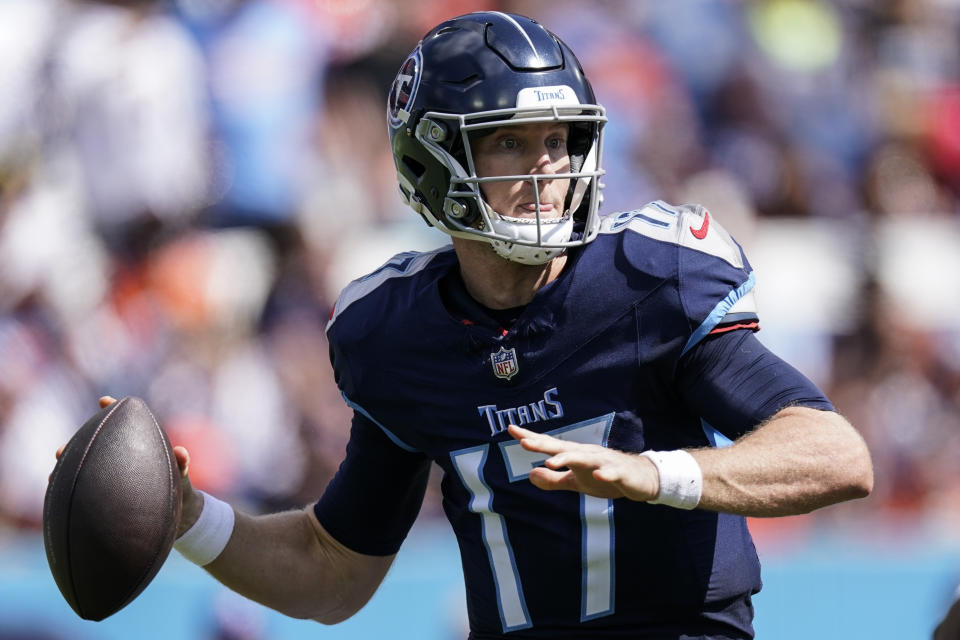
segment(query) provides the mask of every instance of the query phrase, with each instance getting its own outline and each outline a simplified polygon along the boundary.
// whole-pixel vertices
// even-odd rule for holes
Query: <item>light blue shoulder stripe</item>
[[[746,281],[727,295],[723,300],[718,303],[707,317],[691,335],[681,353],[681,357],[685,354],[705,337],[717,326],[736,303],[754,288],[756,281],[755,273],[751,271]]]
[[[342,391],[341,394],[347,405],[376,424],[392,442],[402,449],[414,453],[419,452],[419,450],[409,445],[404,442],[381,423],[374,418],[371,414],[362,407],[349,399]]]
[[[657,200],[650,203],[648,205],[653,206],[668,214],[674,216],[678,216],[679,212],[676,208],[670,205],[662,200]]]
[[[717,430],[704,420],[701,417],[701,425],[704,432],[711,445],[716,448],[724,448],[733,444],[733,441]]]

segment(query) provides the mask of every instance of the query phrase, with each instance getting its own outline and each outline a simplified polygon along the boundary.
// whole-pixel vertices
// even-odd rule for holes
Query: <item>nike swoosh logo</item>
[[[693,236],[698,239],[701,240],[705,238],[707,234],[709,226],[709,212],[705,212],[703,223],[699,229],[696,229],[691,226],[689,228]]]

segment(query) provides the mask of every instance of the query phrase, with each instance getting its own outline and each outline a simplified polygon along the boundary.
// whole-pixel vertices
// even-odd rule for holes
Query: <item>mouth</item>
[[[522,203],[519,207],[520,209],[534,213],[537,211],[537,204],[533,202],[528,203]],[[554,205],[549,203],[540,203],[540,209],[541,213],[552,212],[554,211]]]
[[[537,214],[537,202],[525,202],[517,205],[514,209],[515,215],[520,218],[535,218]],[[541,202],[539,208],[541,218],[559,218],[563,216],[559,208],[552,203]]]

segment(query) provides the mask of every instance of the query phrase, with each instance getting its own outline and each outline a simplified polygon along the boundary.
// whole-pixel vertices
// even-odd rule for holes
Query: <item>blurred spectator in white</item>
[[[189,219],[207,197],[208,179],[207,119],[203,100],[202,59],[182,28],[158,10],[158,3],[150,0],[109,1],[81,0],[13,0],[4,5],[0,29],[10,32],[0,37],[11,70],[0,66],[0,85],[12,85],[0,124],[0,157],[6,151],[43,163],[72,168],[85,192],[72,215],[91,218],[99,230],[108,232],[150,222],[179,224]]]
[[[154,218],[161,224],[180,226],[191,218],[207,197],[208,171],[207,118],[203,100],[202,59],[182,28],[156,9],[157,2],[142,0],[103,2],[77,0],[58,27],[59,43],[50,54],[50,83],[70,109],[69,131],[63,132],[75,141],[89,196],[90,213],[101,229],[127,226]]]

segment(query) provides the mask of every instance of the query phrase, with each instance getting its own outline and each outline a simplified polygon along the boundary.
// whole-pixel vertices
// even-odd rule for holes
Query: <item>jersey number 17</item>
[[[493,509],[493,493],[484,479],[483,471],[491,448],[489,443],[452,452],[451,460],[471,498],[469,509],[481,517],[482,534],[495,583],[500,616],[504,632],[527,628],[532,625],[525,602],[522,585],[507,532],[504,517]],[[613,566],[614,543],[613,500],[580,494],[581,545],[581,621],[612,614],[614,599]],[[575,442],[605,446],[615,413],[609,414],[546,432],[551,436]],[[510,481],[515,482],[527,479],[532,469],[543,464],[548,455],[523,449],[518,440],[500,442],[499,448],[505,462]]]

